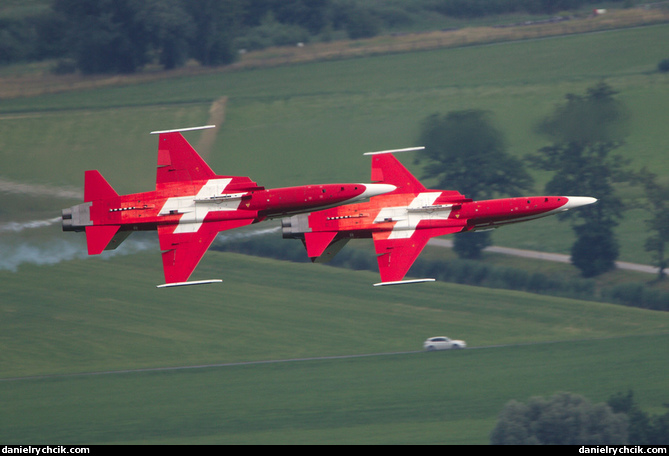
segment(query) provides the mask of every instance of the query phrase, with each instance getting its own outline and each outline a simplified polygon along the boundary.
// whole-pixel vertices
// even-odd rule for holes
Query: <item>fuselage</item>
[[[393,150],[373,154],[371,180],[396,185],[395,191],[372,198],[368,202],[344,205],[329,209],[286,217],[282,221],[282,234],[285,239],[300,239],[304,245],[308,256],[313,262],[324,263],[330,261],[352,238],[372,238],[382,281],[378,285],[390,285],[431,281],[435,279],[402,280],[430,239],[434,237],[470,231],[493,229],[503,225],[521,222],[543,217],[576,207],[594,203],[597,199],[588,197],[539,196],[508,198],[475,201],[454,190],[428,190],[392,154]]]
[[[359,184],[355,183],[312,185],[270,189],[255,186],[247,188],[240,187],[229,189],[231,178],[221,177],[187,185],[179,184],[163,186],[161,190],[131,194],[96,200],[83,205],[89,205],[91,225],[121,225],[121,230],[155,230],[160,225],[175,225],[176,232],[196,231],[203,223],[232,220],[253,219],[253,224],[267,219],[332,207],[340,204],[351,203],[394,190],[394,186],[382,184]]]
[[[346,231],[350,237],[370,237],[373,233],[387,231],[390,238],[403,238],[411,236],[416,230],[446,228],[450,230],[459,226],[461,231],[488,230],[504,225],[535,219],[566,210],[573,206],[569,205],[570,197],[558,196],[535,196],[474,201],[454,192],[426,191],[416,194],[393,194],[376,197],[365,203],[353,204],[311,214],[309,218],[309,226],[312,231]],[[581,198],[578,205],[586,204]]]

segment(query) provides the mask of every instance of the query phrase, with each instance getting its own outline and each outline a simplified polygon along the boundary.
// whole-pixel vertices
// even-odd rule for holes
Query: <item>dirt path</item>
[[[543,252],[504,247],[491,246],[484,249],[484,251],[489,252],[522,257],[527,258],[564,263],[571,263],[570,255]],[[658,268],[653,266],[619,261],[615,263],[617,268],[622,269],[653,274],[659,274]],[[431,239],[428,244],[432,246],[451,248],[453,244],[452,240],[438,239]]]

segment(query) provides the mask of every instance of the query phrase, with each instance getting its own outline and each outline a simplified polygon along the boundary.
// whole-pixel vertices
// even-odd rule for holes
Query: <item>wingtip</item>
[[[191,281],[182,282],[178,282],[168,283],[156,286],[156,288],[166,288],[186,286],[197,285],[216,283],[220,283],[223,281],[220,279],[213,279],[209,280]]]
[[[180,132],[193,131],[207,129],[215,128],[217,126],[213,125],[204,125],[206,126],[202,126],[185,128],[169,130],[155,131],[150,132],[151,135],[159,134],[172,133]]]
[[[368,156],[373,155],[385,154],[394,153],[406,152],[413,151],[423,150],[426,148],[424,146],[420,146],[418,147],[414,147],[399,149],[386,150],[373,152],[367,152],[362,155]]]
[[[431,278],[427,278],[423,279],[416,279],[396,281],[386,282],[382,282],[373,284],[373,286],[377,287],[382,286],[388,286],[399,285],[410,284],[430,282],[433,282],[437,279]]]

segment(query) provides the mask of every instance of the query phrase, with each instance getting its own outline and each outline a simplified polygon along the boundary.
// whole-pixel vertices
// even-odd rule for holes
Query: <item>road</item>
[[[570,255],[542,252],[511,248],[505,247],[490,246],[483,250],[487,252],[518,256],[527,258],[566,263],[570,263]],[[616,264],[617,268],[621,269],[654,274],[658,274],[658,268],[653,266],[617,261]],[[428,245],[439,247],[452,248],[453,241],[445,239],[431,239],[428,243]]]

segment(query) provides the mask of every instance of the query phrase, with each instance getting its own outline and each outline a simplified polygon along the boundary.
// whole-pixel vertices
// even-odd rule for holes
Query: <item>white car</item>
[[[461,340],[453,340],[446,337],[440,336],[438,337],[433,337],[426,340],[423,345],[424,349],[428,351],[466,348],[466,342]]]

